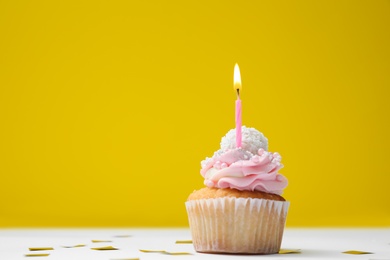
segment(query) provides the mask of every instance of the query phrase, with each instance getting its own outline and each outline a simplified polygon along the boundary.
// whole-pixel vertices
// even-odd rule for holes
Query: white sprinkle
[[[250,152],[253,154],[258,154],[260,148],[267,150],[268,148],[268,141],[266,137],[260,132],[254,128],[250,128],[242,125],[242,144],[241,148]],[[221,151],[225,151],[236,148],[236,133],[235,129],[231,129],[221,140]]]

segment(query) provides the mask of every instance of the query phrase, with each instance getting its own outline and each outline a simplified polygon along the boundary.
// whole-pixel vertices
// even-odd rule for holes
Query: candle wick
[[[240,97],[239,88],[237,88],[237,93],[238,99]]]

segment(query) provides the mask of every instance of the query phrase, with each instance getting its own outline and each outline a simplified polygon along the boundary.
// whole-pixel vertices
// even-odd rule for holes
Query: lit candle
[[[241,130],[242,126],[241,107],[240,93],[242,86],[241,87],[241,82],[240,71],[237,63],[236,62],[234,69],[234,89],[236,90],[237,94],[237,99],[235,103],[235,113],[236,133],[236,147],[240,149],[242,142],[242,135]]]

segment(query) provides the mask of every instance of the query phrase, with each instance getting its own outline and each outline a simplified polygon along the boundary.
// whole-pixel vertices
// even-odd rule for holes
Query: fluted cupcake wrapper
[[[195,250],[199,252],[220,253],[249,254],[269,254],[278,253],[280,248],[289,204],[287,201],[277,201],[261,199],[225,197],[223,198],[192,200],[186,202],[186,207]]]

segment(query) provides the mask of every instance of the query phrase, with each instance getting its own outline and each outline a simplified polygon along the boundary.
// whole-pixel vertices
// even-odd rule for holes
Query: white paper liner
[[[225,197],[223,198],[192,200],[185,202],[195,250],[199,252],[220,253],[249,254],[267,254],[278,253],[280,248],[289,204],[287,201],[279,201],[251,198],[245,198]]]

